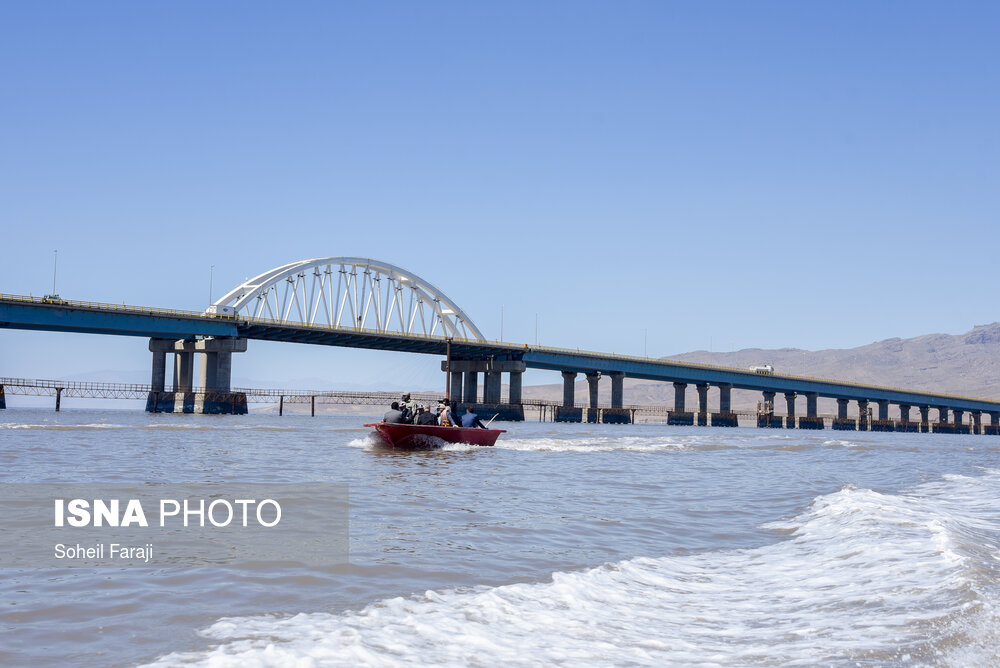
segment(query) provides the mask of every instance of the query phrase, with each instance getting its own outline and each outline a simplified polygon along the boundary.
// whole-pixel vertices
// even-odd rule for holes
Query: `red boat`
[[[363,425],[374,428],[381,438],[394,447],[403,448],[419,448],[436,447],[444,443],[462,443],[479,446],[493,446],[498,438],[505,430],[495,429],[469,428],[429,425],[378,422]]]

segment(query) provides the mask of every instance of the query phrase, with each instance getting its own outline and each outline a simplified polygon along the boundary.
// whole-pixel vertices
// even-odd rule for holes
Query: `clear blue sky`
[[[0,292],[37,295],[51,291],[52,249],[59,248],[58,292],[68,298],[199,309],[207,303],[210,264],[217,296],[248,277],[293,260],[324,255],[372,256],[406,268],[444,289],[490,337],[499,336],[501,303],[507,340],[533,342],[537,312],[542,344],[641,354],[646,330],[650,355],[750,347],[840,348],[939,331],[955,333],[999,319],[995,299],[1000,199],[1000,5],[993,2],[606,2],[537,3],[8,2],[0,10]],[[236,363],[236,376],[264,380],[326,379],[341,385],[389,382],[438,383],[437,360],[288,345],[253,345]],[[0,375],[59,377],[99,370],[146,370],[145,340],[6,332],[0,334]]]

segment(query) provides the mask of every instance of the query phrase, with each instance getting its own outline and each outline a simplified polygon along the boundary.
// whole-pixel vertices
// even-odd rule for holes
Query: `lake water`
[[[490,666],[495,665],[636,666],[1000,666],[1000,441],[998,437],[538,423],[512,423],[495,448],[450,446],[434,451],[400,452],[378,447],[356,417],[150,415],[141,412],[0,410],[0,482],[336,482],[350,485],[350,564],[337,567],[251,571],[232,568],[0,570],[0,665]]]

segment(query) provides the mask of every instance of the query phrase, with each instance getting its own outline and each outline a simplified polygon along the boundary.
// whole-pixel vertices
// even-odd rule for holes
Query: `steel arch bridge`
[[[211,313],[230,313],[271,320],[281,324],[299,323],[337,328],[347,328],[408,335],[434,336],[485,341],[484,336],[464,311],[435,286],[405,269],[375,259],[350,257],[324,257],[298,261],[272,269],[244,282],[219,299],[207,311]]]

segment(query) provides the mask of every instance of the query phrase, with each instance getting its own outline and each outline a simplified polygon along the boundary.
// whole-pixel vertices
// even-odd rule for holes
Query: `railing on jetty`
[[[54,396],[59,411],[62,397],[101,399],[145,400],[154,389],[150,384],[35,379],[0,377],[0,395]],[[233,387],[228,393],[244,393],[248,403],[277,405],[283,414],[285,405],[310,404],[314,416],[316,405],[342,405],[386,407],[402,395],[398,392],[376,392],[258,388]],[[536,399],[523,399],[521,404],[525,410],[535,412],[540,421],[553,420],[559,408],[565,408],[561,402]],[[673,409],[666,405],[628,405],[613,409],[629,411],[633,416],[667,417]],[[443,397],[441,393],[411,393],[412,400],[424,404],[433,404]],[[201,387],[194,387],[191,392],[197,396],[213,397],[218,392]],[[757,414],[752,411],[734,411],[733,415],[749,419]],[[576,403],[575,408],[587,410],[590,404]],[[612,410],[610,405],[600,405],[597,410]]]

